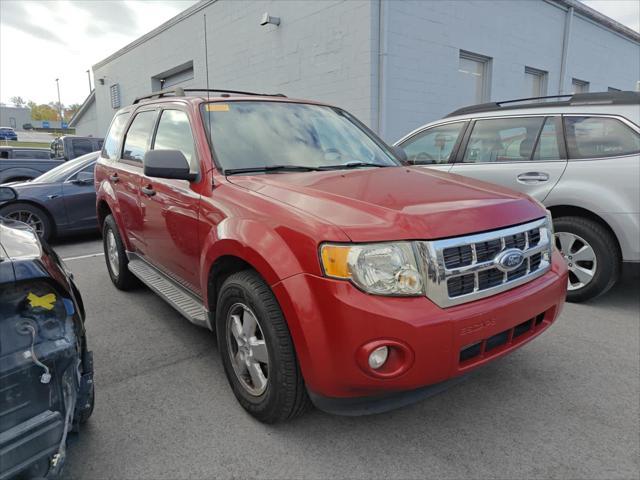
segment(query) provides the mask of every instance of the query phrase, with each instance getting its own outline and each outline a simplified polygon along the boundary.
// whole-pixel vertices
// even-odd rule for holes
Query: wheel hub
[[[265,392],[268,385],[269,373],[269,361],[267,347],[261,327],[256,316],[249,307],[241,303],[237,303],[230,308],[227,320],[227,346],[230,359],[235,375],[244,389],[253,396],[258,396]]]
[[[576,290],[586,287],[593,279],[597,270],[597,260],[595,252],[590,244],[583,238],[575,234],[567,232],[556,232],[555,236],[556,246],[567,263],[569,273],[568,286],[568,290]]]

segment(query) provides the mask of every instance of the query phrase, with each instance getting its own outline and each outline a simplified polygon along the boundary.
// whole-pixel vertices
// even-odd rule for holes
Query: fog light
[[[386,361],[388,357],[388,346],[381,346],[372,351],[372,352],[369,356],[368,362],[370,367],[375,370],[379,369]]]

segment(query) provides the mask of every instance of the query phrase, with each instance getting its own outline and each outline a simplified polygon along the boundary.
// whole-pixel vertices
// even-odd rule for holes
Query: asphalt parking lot
[[[385,414],[365,417],[335,417],[316,410],[294,421],[274,426],[260,424],[242,410],[228,388],[213,335],[192,325],[146,288],[124,294],[110,284],[102,256],[100,239],[84,238],[61,242],[55,247],[75,274],[87,308],[89,342],[95,356],[97,409],[85,429],[71,439],[66,478],[170,479],[195,478],[422,478],[638,478],[640,474],[640,294],[640,268],[627,269],[621,282],[608,294],[588,304],[568,304],[554,327],[523,349],[476,372],[465,382],[441,394],[414,405]]]

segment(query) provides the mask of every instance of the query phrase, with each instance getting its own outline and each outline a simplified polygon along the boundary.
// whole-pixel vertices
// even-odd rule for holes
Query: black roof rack
[[[185,96],[185,93],[192,92],[206,92],[219,93],[223,94],[222,96],[238,95],[259,96],[270,96],[287,98],[285,95],[280,93],[276,94],[269,94],[243,91],[220,89],[198,89],[178,87],[174,89],[166,89],[151,93],[151,94],[135,98],[132,104],[136,104],[143,100],[148,99],[161,98],[167,96],[181,97]]]
[[[621,91],[617,92],[604,92],[582,93],[526,98],[496,102],[491,102],[463,107],[454,111],[446,116],[449,117],[467,114],[498,110],[549,107],[556,106],[583,105],[626,104],[633,104],[640,103],[640,92],[628,91]],[[559,99],[556,101],[542,101],[549,99]],[[532,102],[523,104],[523,102]]]

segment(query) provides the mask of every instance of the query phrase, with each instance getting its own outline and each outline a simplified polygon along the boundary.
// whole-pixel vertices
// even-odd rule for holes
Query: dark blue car
[[[0,140],[12,140],[17,141],[18,139],[17,135],[13,128],[7,127],[0,127]]]
[[[93,152],[67,162],[30,181],[17,183],[11,183],[0,186],[0,216],[26,223],[32,227],[43,239],[47,240],[55,236],[61,236],[89,231],[97,231],[96,198],[94,182],[94,168],[99,152]]]

